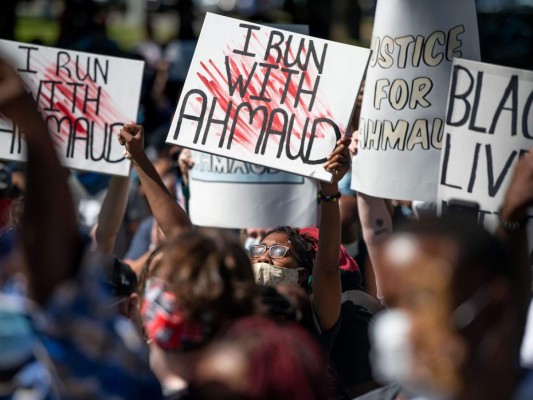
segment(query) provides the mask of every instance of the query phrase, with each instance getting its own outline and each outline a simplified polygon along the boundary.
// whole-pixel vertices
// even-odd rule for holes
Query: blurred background
[[[212,12],[259,22],[309,24],[311,35],[337,41],[367,46],[370,40],[376,0],[1,0],[0,5],[0,38],[77,48],[93,46],[93,51],[108,52],[128,52],[148,41],[155,43],[163,48],[174,40],[194,40],[199,33],[205,13]],[[476,0],[479,14],[480,31],[485,61],[531,68],[533,31],[533,0]],[[98,33],[106,36],[95,43]]]
[[[346,42],[369,42],[376,0],[169,0],[0,0],[2,10],[0,28],[2,38],[15,38],[22,41],[40,41],[45,44],[75,43],[90,30],[94,30],[97,25],[105,24],[109,39],[115,41],[122,50],[130,50],[140,42],[149,38],[163,45],[174,39],[192,39],[198,36],[206,11],[259,22],[310,24],[311,35]]]

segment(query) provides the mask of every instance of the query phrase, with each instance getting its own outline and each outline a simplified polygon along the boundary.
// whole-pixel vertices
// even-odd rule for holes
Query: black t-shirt
[[[344,301],[341,306],[341,316],[336,339],[330,351],[330,359],[336,370],[342,386],[347,389],[356,387],[373,381],[373,377],[370,363],[369,354],[370,350],[369,325],[374,314],[364,307],[351,301]]]
[[[334,325],[330,329],[326,330],[322,330],[318,321],[314,308],[312,310],[313,322],[313,326],[314,332],[323,351],[329,360],[333,346],[338,335],[340,329],[341,323],[341,314]]]

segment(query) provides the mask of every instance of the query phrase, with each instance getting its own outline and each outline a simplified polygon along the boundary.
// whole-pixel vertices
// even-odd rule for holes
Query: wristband
[[[523,220],[519,221],[512,221],[501,218],[501,212],[498,216],[501,227],[505,230],[511,232],[515,232],[521,230],[525,228],[527,224],[528,219],[527,215]]]
[[[321,190],[318,193],[317,197],[319,202],[323,201],[324,202],[337,202],[339,198],[340,200],[341,194],[342,193],[338,192],[334,195],[324,195]]]

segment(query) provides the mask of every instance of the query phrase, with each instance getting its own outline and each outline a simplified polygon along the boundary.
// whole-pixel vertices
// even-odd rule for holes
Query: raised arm
[[[11,67],[0,61],[0,112],[13,121],[24,131],[27,145],[26,183],[25,208],[22,225],[22,235],[23,249],[28,268],[31,295],[37,302],[44,303],[56,286],[73,275],[79,266],[82,244],[78,229],[76,215],[72,197],[67,184],[67,172],[60,164],[46,125],[41,118],[35,103],[24,87],[21,80]]]
[[[519,159],[515,168],[511,182],[506,194],[500,213],[500,225],[497,234],[505,243],[510,253],[514,258],[514,264],[516,267],[516,283],[523,298],[522,306],[526,308],[531,297],[531,283],[532,281],[531,270],[532,259],[528,253],[528,245],[526,227],[528,216],[527,212],[528,208],[533,207],[533,147]]]
[[[318,248],[313,273],[312,287],[313,291],[313,306],[321,328],[327,330],[333,327],[339,317],[341,302],[341,289],[340,272],[338,262],[341,240],[340,212],[337,194],[339,193],[338,183],[350,168],[350,158],[348,152],[349,138],[343,138],[338,141],[337,146],[328,158],[328,162],[324,166],[326,170],[334,172],[334,179],[332,183],[320,182],[321,192],[319,234]]]
[[[393,229],[392,218],[384,199],[373,197],[359,192],[357,196],[359,215],[363,236],[367,247],[375,278],[376,290],[376,297],[381,298],[380,290],[381,272],[379,257],[380,250],[387,239],[391,234]]]
[[[375,279],[375,293],[376,297],[381,298],[380,290],[381,268],[380,269],[379,255],[382,245],[391,234],[393,227],[391,214],[385,200],[358,192],[357,198],[359,217],[362,230],[363,238],[365,240]],[[358,146],[358,131],[354,131],[349,149],[352,158],[357,154]]]
[[[144,151],[144,134],[143,127],[139,125],[125,125],[119,134],[119,142],[124,145],[136,168],[150,207],[155,218],[164,233],[167,237],[171,237],[186,229],[190,229],[192,225],[187,214],[176,202],[165,186],[156,170]]]
[[[95,243],[93,243],[93,249],[105,254],[112,254],[114,250],[116,238],[125,214],[128,199],[129,177],[113,176],[110,181],[110,183],[99,213],[95,235]]]

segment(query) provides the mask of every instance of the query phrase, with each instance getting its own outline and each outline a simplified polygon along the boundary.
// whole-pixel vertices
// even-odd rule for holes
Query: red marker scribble
[[[111,125],[115,123],[127,123],[132,120],[123,115],[111,97],[103,87],[88,78],[81,80],[73,73],[69,74],[61,68],[57,73],[55,63],[51,63],[34,56],[33,64],[38,71],[38,81],[32,79],[32,90],[34,97],[38,97],[38,105],[41,112],[45,117],[53,116],[60,121],[65,118],[69,121],[64,121],[57,126],[54,119],[47,121],[52,129],[54,145],[64,147],[67,143],[72,134],[79,138],[88,135],[88,127],[94,133],[91,139],[95,142],[102,143],[95,148],[102,148],[105,138],[106,123],[109,131]],[[76,148],[85,153],[85,144],[76,141]],[[84,77],[89,75],[78,65],[77,67],[78,75]],[[45,81],[55,81],[60,83],[54,85]],[[98,101],[85,101],[86,95],[88,99],[98,99]],[[90,127],[94,121],[94,128]]]
[[[249,80],[248,88],[241,98],[238,87],[230,97],[228,75],[224,63],[219,67],[213,59],[199,63],[204,71],[196,73],[205,87],[205,91],[217,99],[216,107],[220,110],[219,117],[226,114],[232,101],[232,108],[229,115],[228,132],[235,122],[236,126],[233,141],[245,147],[249,151],[254,151],[263,122],[262,113],[258,113],[251,124],[248,124],[248,113],[241,111],[236,121],[236,107],[243,102],[249,103],[253,110],[261,106],[266,108],[268,118],[274,110],[282,108],[286,111],[289,117],[287,121],[286,132],[290,129],[290,116],[295,115],[290,137],[300,140],[291,140],[290,147],[292,152],[298,151],[304,130],[306,129],[306,138],[310,138],[312,121],[321,118],[335,119],[329,107],[320,99],[321,83],[311,112],[309,109],[310,95],[302,94],[296,108],[295,102],[301,77],[303,73],[303,89],[308,90],[312,89],[319,75],[316,65],[310,62],[306,71],[301,71],[297,65],[288,68],[284,63],[282,57],[279,64],[272,53],[265,62],[264,57],[266,48],[260,40],[252,40],[248,51],[255,53],[256,57],[236,55],[228,45],[224,54],[229,60],[229,67],[232,83],[241,75],[244,85]],[[284,120],[278,114],[272,121],[271,129],[277,131],[284,131]],[[267,68],[259,66],[264,62],[271,64],[277,64],[279,68],[270,70],[268,77],[268,86],[264,89],[264,84]],[[315,141],[325,138],[327,133],[319,124],[315,133]],[[294,53],[290,47],[288,60],[291,64],[295,59]],[[280,137],[276,134],[268,138],[278,144]],[[289,73],[281,70],[288,69],[299,71],[289,78]],[[304,47],[299,58],[305,59],[308,51]],[[251,98],[261,96],[272,100],[268,102]],[[196,112],[200,109],[199,105],[191,105]],[[255,62],[258,63],[252,76],[250,77]],[[254,31],[251,36],[258,39]],[[341,132],[345,128],[340,126]],[[219,129],[217,136],[221,134]]]

